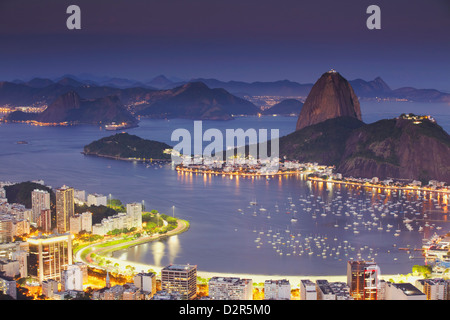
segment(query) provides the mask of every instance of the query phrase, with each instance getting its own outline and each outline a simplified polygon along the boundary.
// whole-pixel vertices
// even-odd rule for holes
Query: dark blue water
[[[189,231],[166,241],[146,244],[115,254],[119,257],[150,264],[187,263],[196,264],[200,270],[209,271],[263,274],[312,275],[345,274],[346,260],[372,257],[378,262],[383,273],[409,273],[413,264],[423,263],[421,259],[414,259],[414,252],[398,251],[399,247],[419,247],[423,238],[434,232],[443,233],[450,226],[445,222],[438,222],[425,226],[425,222],[416,220],[411,223],[411,232],[401,220],[406,217],[416,218],[425,213],[434,220],[443,220],[446,216],[446,199],[412,194],[388,194],[308,183],[300,176],[277,179],[237,178],[179,174],[168,165],[147,167],[143,164],[112,160],[81,155],[82,147],[94,140],[113,134],[93,126],[78,126],[58,128],[32,126],[17,124],[1,124],[0,129],[0,180],[17,182],[40,179],[55,188],[66,184],[78,189],[110,195],[125,202],[144,201],[147,209],[155,209],[171,215],[175,205],[175,215],[190,221],[192,226]],[[362,103],[363,120],[368,123],[387,117],[392,118],[404,112],[431,114],[445,130],[450,131],[450,107],[445,105],[394,104]],[[203,127],[221,129],[276,128],[280,130],[280,137],[295,130],[296,117],[246,117],[230,121],[203,121]],[[177,128],[191,129],[194,122],[186,120],[143,120],[138,128],[126,130],[141,137],[173,144],[170,140],[172,131]],[[29,141],[26,145],[15,143],[21,140]],[[258,206],[251,206],[250,201],[258,201]],[[393,236],[397,229],[401,230],[398,236]],[[297,221],[290,222],[294,215]]]

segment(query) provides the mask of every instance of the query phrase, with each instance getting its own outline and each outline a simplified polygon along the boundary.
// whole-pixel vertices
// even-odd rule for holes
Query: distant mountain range
[[[147,96],[148,100],[147,103],[135,106],[134,111],[137,115],[155,118],[180,118],[191,119],[228,120],[233,119],[232,115],[256,115],[261,110],[252,103],[233,95],[221,88],[211,89],[202,82],[191,82],[173,89],[155,91]]]
[[[51,100],[64,93],[75,88],[82,98],[97,98],[103,96],[116,94],[121,96],[123,103],[127,104],[127,99],[139,98],[143,91],[154,90],[168,90],[180,87],[190,82],[202,82],[212,89],[221,88],[236,96],[242,97],[249,96],[257,96],[302,97],[307,97],[314,83],[301,83],[285,80],[266,82],[221,81],[216,79],[196,78],[185,80],[170,78],[160,75],[148,81],[139,81],[123,78],[97,77],[87,74],[83,74],[78,76],[66,75],[53,79],[36,78],[26,81],[17,80],[0,82],[0,105],[8,103],[15,105],[26,104],[41,100]],[[433,89],[425,89],[406,87],[392,89],[382,78],[378,77],[370,81],[358,79],[348,81],[360,100],[380,98],[385,99],[402,99],[419,102],[450,102],[450,94]]]

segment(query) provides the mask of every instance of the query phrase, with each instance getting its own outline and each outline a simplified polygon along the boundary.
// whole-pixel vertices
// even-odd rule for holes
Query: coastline
[[[86,156],[93,156],[110,159],[117,160],[127,161],[131,162],[135,161],[142,162],[169,162],[172,160],[170,159],[147,159],[129,158],[125,158],[117,156],[106,155],[93,153],[90,153],[82,151],[81,154],[85,155]]]
[[[118,265],[118,270],[127,270],[131,265],[136,272],[153,272],[159,275],[165,266],[153,265],[125,260],[118,258],[112,257],[113,252],[130,248],[137,245],[163,239],[168,237],[175,236],[188,230],[190,226],[187,221],[178,219],[184,223],[167,234],[149,236],[144,239],[138,239],[128,244],[124,243],[119,244],[109,247],[105,247],[89,252],[84,259],[81,258],[82,252],[87,249],[90,249],[105,242],[103,241],[91,244],[80,249],[74,255],[74,260],[83,262],[90,266],[107,270],[112,268],[101,266],[87,260],[91,260],[90,255],[94,253],[101,255],[105,252],[104,257],[111,261],[111,265]],[[209,271],[198,269],[197,276],[201,278],[208,279],[215,277],[238,277],[242,279],[252,279],[253,283],[259,285],[263,283],[267,280],[274,280],[287,279],[291,284],[292,288],[299,288],[300,281],[306,279],[313,281],[320,280],[326,280],[330,282],[347,282],[347,275],[343,274],[339,275],[289,275],[267,274],[236,273],[228,272],[219,272]],[[414,281],[421,278],[408,275],[395,274],[385,275],[381,274],[380,279],[387,281],[391,280],[398,282],[407,280]]]
[[[279,280],[284,279],[288,280],[293,288],[299,287],[300,281],[307,279],[314,282],[317,280],[326,280],[330,282],[347,282],[347,274],[335,275],[278,275],[270,274],[272,275],[240,273],[205,271],[200,269],[197,272],[197,276],[205,279],[209,279],[213,277],[238,277],[242,279],[252,279],[253,283],[259,284],[263,283],[267,280]],[[160,274],[162,269],[166,266],[158,266],[124,260],[118,258],[108,257],[108,259],[112,261],[113,264],[118,263],[120,268],[125,270],[126,266],[133,266],[137,272],[148,272],[149,270],[157,274]],[[398,274],[387,274],[385,275],[381,274],[380,279],[387,281],[393,280],[394,282],[411,281],[413,284],[415,280],[423,278],[424,277],[417,277]]]
[[[450,190],[443,190],[429,189],[421,187],[409,187],[380,185],[370,184],[363,182],[342,181],[330,179],[330,180],[320,178],[312,177],[308,177],[307,180],[312,181],[326,183],[339,184],[346,185],[357,186],[374,189],[398,190],[411,191],[428,192],[433,193],[437,193],[450,194]]]

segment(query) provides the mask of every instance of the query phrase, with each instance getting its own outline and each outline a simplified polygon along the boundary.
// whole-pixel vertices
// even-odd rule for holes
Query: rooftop
[[[418,295],[424,295],[424,293],[422,292],[413,285],[410,283],[392,283],[393,286],[403,291],[404,294],[409,296]]]
[[[192,270],[197,268],[197,266],[195,265],[191,265],[187,264],[189,265],[170,265],[163,268],[162,271],[166,270],[175,271],[187,271]]]

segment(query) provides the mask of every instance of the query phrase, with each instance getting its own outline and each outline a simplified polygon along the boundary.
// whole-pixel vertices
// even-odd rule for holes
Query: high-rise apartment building
[[[140,203],[129,203],[131,204],[127,204],[127,216],[129,228],[136,227],[134,228],[141,229],[142,227],[142,204]]]
[[[134,284],[137,288],[146,293],[148,293],[151,298],[156,292],[156,278],[154,273],[145,273],[141,272],[143,273],[139,273],[134,276]]]
[[[51,210],[49,209],[45,209],[41,210],[41,213],[37,222],[38,226],[43,232],[47,233],[51,232]]]
[[[72,243],[73,235],[67,233],[65,234],[54,234],[46,236],[40,236],[28,238],[27,241],[29,245],[28,268],[28,275],[38,279],[40,283],[45,280],[52,279],[60,281],[61,277],[61,273],[65,268],[67,266],[72,264]]]
[[[61,188],[56,190],[56,212],[57,232],[61,234],[70,231],[70,227],[69,225],[70,221],[70,217],[71,217],[75,214],[74,205],[74,189],[66,186],[64,186]]]
[[[184,300],[191,300],[196,297],[197,283],[197,266],[185,265],[170,265],[165,267],[161,271],[161,283],[162,289],[168,293],[176,292],[180,293]]]
[[[355,300],[377,300],[378,289],[379,285],[379,276],[380,270],[376,263],[372,261],[348,261],[347,268],[347,284],[350,289],[350,293]]]
[[[317,300],[317,292],[315,283],[308,279],[302,279],[300,282],[300,299],[303,300]]]
[[[43,210],[50,209],[50,193],[46,191],[37,189],[36,189],[34,190],[33,190],[31,195],[32,199],[32,209],[31,222],[37,224],[42,211]]]
[[[82,269],[79,265],[73,264],[75,265],[69,265],[62,271],[61,276],[61,290],[64,291],[69,291],[73,290],[78,291],[83,291],[83,274]]]
[[[242,279],[235,277],[213,277],[208,281],[209,295],[210,299],[217,300],[253,300],[253,281],[250,279]]]
[[[264,299],[267,300],[290,300],[291,298],[291,286],[289,282],[290,281],[283,279],[285,280],[266,280],[264,284]]]

